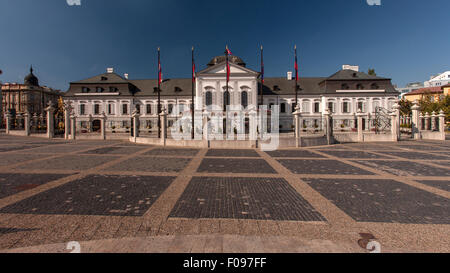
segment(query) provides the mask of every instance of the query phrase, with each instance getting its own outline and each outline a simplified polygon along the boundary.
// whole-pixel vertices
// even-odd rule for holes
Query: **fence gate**
[[[381,107],[376,107],[375,109],[375,113],[374,117],[372,121],[375,129],[375,133],[380,134],[378,133],[383,133],[390,132],[391,130],[391,120],[390,111],[385,108]]]
[[[64,135],[65,131],[65,121],[64,116],[56,115],[54,117],[54,135],[56,136],[60,136]]]

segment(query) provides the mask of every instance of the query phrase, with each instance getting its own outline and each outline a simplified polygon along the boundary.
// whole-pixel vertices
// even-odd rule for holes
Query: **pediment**
[[[216,65],[207,68],[197,73],[196,72],[197,76],[202,75],[212,75],[210,76],[218,75],[222,75],[226,74],[226,62],[223,62]],[[259,72],[254,71],[250,69],[237,65],[233,63],[230,63],[230,72],[232,75],[235,74],[239,74],[243,75],[245,74],[253,76],[255,76],[259,74]]]

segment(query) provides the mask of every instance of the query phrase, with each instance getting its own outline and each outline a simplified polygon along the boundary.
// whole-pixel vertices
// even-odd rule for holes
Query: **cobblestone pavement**
[[[384,252],[450,252],[450,142],[418,141],[413,142],[349,144],[263,152],[257,149],[244,149],[240,150],[163,148],[116,141],[70,141],[17,137],[0,134],[0,252],[68,252],[65,245],[71,241],[81,242],[82,252],[367,252],[360,244],[368,234],[376,238]]]

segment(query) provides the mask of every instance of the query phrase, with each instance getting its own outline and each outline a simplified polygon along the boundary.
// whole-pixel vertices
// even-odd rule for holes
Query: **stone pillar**
[[[106,112],[102,112],[101,119],[101,138],[102,140],[106,140],[106,123],[107,117],[105,113]]]
[[[393,111],[390,115],[391,119],[391,131],[392,141],[398,141],[399,134],[398,132],[398,128],[399,126],[397,122],[398,121],[397,114],[394,112]]]
[[[363,127],[362,125],[363,121],[363,117],[365,114],[360,111],[362,110],[358,110],[357,115],[356,113],[357,121],[357,126],[358,138],[358,142],[364,142]]]
[[[88,133],[92,133],[93,129],[93,119],[92,115],[89,115],[88,128]]]
[[[436,126],[436,118],[437,116],[435,111],[433,111],[431,117],[431,129],[432,131],[436,131],[438,128]]]
[[[332,115],[330,109],[326,108],[324,112],[324,118],[325,122],[324,126],[326,131],[327,143],[329,145],[331,145],[333,141],[332,140],[332,126],[331,121],[332,123],[331,116]]]
[[[161,123],[161,140],[164,146],[166,146],[167,134],[167,113],[165,108],[163,106],[161,112],[159,115]]]
[[[136,142],[136,141],[139,136],[139,119],[140,115],[136,110],[132,112],[133,126],[133,141]]]
[[[400,105],[397,103],[399,102],[398,100],[394,103],[393,108],[393,112],[395,115],[395,120],[390,122],[392,122],[393,125],[395,123],[397,139],[398,140],[399,135],[400,137]]]
[[[443,110],[441,110],[438,116],[439,118],[439,126],[440,138],[441,140],[445,140],[446,139],[445,126],[446,128],[445,119],[446,116]]]
[[[51,139],[52,138],[54,137],[54,116],[53,118],[55,108],[52,105],[52,101],[49,101],[48,106],[45,110],[47,113],[47,138]]]
[[[301,110],[299,105],[297,104],[295,108],[295,112],[293,113],[294,117],[295,129],[295,133],[296,147],[300,147],[302,146],[301,139]]]
[[[431,130],[430,129],[430,120],[431,118],[429,113],[427,112],[425,115],[425,129],[424,127],[425,131]]]
[[[76,138],[76,119],[75,115],[72,115],[70,118],[71,124],[70,128],[71,136],[70,138],[73,140],[77,139]]]
[[[249,113],[249,127],[250,125],[249,132],[249,137],[251,141],[257,141],[257,128],[258,124],[257,119],[257,112],[255,109],[251,109]]]
[[[6,134],[10,134],[9,133],[11,126],[11,115],[9,111],[9,109],[6,114]]]
[[[203,113],[202,122],[202,126],[203,138],[204,140],[208,140],[208,131],[209,127],[208,122],[208,115],[206,110],[204,110]]]
[[[71,103],[68,103],[64,105],[64,124],[65,135],[65,139],[69,139],[70,133],[70,117],[73,107],[69,104]]]
[[[416,99],[413,103],[413,106],[411,107],[412,111],[412,125],[411,123],[412,129],[412,134],[414,139],[420,139],[420,128],[419,119],[420,119],[419,115],[419,111],[420,107],[418,102]]]
[[[24,125],[25,135],[28,136],[30,135],[30,115],[27,111],[24,115]]]

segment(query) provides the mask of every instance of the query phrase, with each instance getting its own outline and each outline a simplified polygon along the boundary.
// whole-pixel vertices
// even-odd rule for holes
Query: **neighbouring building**
[[[83,80],[70,83],[70,87],[64,97],[65,102],[70,102],[74,108],[79,127],[86,128],[90,125],[98,129],[103,111],[107,117],[107,131],[125,131],[131,127],[130,115],[136,108],[141,114],[141,128],[150,129],[157,127],[157,109],[158,81],[153,79],[133,80],[126,75],[121,77],[110,68],[106,73]],[[341,122],[349,127],[354,126],[355,115],[359,109],[365,113],[374,113],[377,107],[391,109],[398,97],[398,93],[392,84],[391,79],[370,75],[359,71],[358,67],[343,65],[343,69],[328,77],[320,77],[300,78],[298,84],[298,100],[304,119],[304,127],[317,126],[321,121],[324,110],[329,108],[334,116],[335,126],[342,126]],[[206,68],[196,73],[195,92],[195,110],[210,111],[213,105],[223,108],[229,105],[230,107],[243,106],[245,113],[257,108],[261,86],[260,72],[247,68],[245,62],[237,56],[230,56],[230,77],[228,90],[226,90],[226,63],[225,56],[216,56],[208,63]],[[295,101],[295,80],[289,71],[286,77],[266,78],[263,86],[264,104],[268,106],[280,105],[280,131],[292,130]],[[165,79],[161,85],[161,103],[169,114],[169,127],[185,111],[190,111],[191,101],[192,79]]]
[[[447,97],[450,88],[449,87],[450,85],[446,85],[444,86],[427,87],[419,89],[418,89],[404,95],[404,98],[409,101],[412,102],[416,100],[424,100],[428,99],[432,102],[436,102],[442,100],[446,95]]]
[[[2,97],[2,107],[3,119],[8,111],[13,116],[19,113],[29,112],[31,114],[44,114],[45,110],[50,100],[51,101],[56,104],[61,96],[61,92],[45,86],[40,86],[38,78],[33,73],[33,69],[31,66],[30,70],[30,74],[25,77],[23,84],[13,83],[5,83],[1,85]]]
[[[440,87],[445,85],[450,84],[450,71],[447,71],[443,73],[437,75],[431,76],[429,81],[424,82],[424,87]]]
[[[398,98],[402,99],[404,96],[404,95],[422,88],[424,88],[424,83],[420,82],[415,82],[413,83],[408,83],[405,87],[397,88],[395,89],[400,93],[400,97]]]

